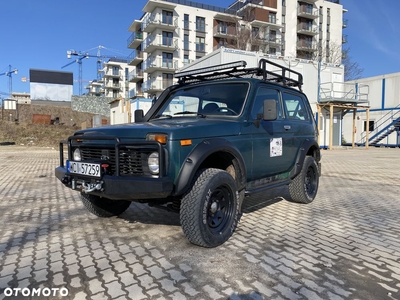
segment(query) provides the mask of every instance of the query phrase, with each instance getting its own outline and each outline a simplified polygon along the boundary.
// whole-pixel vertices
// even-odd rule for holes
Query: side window
[[[274,89],[261,87],[257,92],[251,113],[251,117],[253,120],[257,119],[257,115],[258,115],[263,113],[263,104],[264,100],[270,100],[272,99],[277,101],[277,105],[278,119],[283,117],[282,116],[282,110],[281,108],[279,99],[280,99],[279,95],[279,91]]]
[[[297,95],[290,93],[285,93],[284,91],[283,96],[283,101],[285,109],[287,114],[287,118],[291,120],[308,120],[309,118],[306,107],[305,106],[304,99],[298,95]]]

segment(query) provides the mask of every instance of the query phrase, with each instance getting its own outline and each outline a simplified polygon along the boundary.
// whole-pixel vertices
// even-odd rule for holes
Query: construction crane
[[[16,69],[12,69],[12,67],[13,66],[9,65],[9,70],[7,72],[1,73],[0,72],[0,76],[5,75],[9,77],[9,97],[12,97],[12,76],[13,74],[17,74],[18,72],[18,70]]]
[[[104,59],[108,58],[112,58],[120,60],[123,62],[127,62],[127,57],[124,57],[112,55],[102,55],[100,52],[101,48],[102,49],[112,50],[100,45],[96,47],[85,51],[81,51],[69,50],[67,52],[67,59],[71,59],[73,55],[78,57],[73,61],[63,66],[62,68],[64,68],[75,63],[78,63],[79,67],[78,79],[79,87],[79,95],[82,95],[82,61],[86,58],[92,57],[96,57],[97,59],[97,79],[100,81],[102,78],[102,68],[101,64],[103,60]],[[89,51],[90,51],[97,48],[97,54],[89,54],[88,50]]]

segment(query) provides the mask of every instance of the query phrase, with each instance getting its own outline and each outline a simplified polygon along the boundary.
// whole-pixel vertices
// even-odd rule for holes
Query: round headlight
[[[148,157],[148,165],[149,169],[152,174],[158,174],[159,172],[159,156],[157,152],[152,152]]]
[[[80,149],[78,148],[76,148],[73,153],[73,160],[76,161],[80,161],[82,160],[81,155]]]

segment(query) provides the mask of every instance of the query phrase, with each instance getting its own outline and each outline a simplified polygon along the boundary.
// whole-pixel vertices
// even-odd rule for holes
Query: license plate
[[[67,169],[69,173],[77,174],[95,177],[100,177],[101,175],[101,169],[100,164],[92,163],[88,163],[72,161],[67,161]]]

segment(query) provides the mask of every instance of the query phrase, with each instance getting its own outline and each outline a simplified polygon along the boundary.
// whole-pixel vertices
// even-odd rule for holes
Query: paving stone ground
[[[127,211],[119,217],[107,219],[97,218],[84,209],[77,192],[65,188],[54,176],[54,169],[59,159],[58,152],[53,149],[10,147],[0,147],[0,299],[233,299],[400,299],[400,149],[373,148],[324,151],[322,161],[323,169],[318,196],[312,204],[303,205],[290,202],[286,186],[246,199],[238,229],[230,240],[218,248],[207,249],[191,245],[184,236],[180,227],[178,215],[142,204],[133,203]],[[6,297],[6,293],[19,289],[68,289],[68,296],[30,297],[19,296]]]

